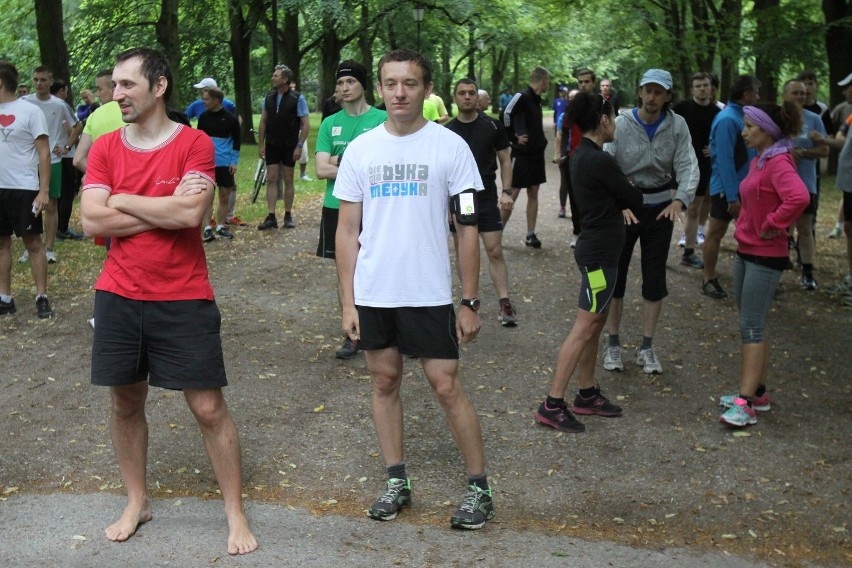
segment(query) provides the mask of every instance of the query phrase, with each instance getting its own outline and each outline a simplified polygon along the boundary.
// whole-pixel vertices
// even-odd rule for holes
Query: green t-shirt
[[[90,135],[93,141],[103,135],[118,129],[126,125],[122,119],[121,111],[118,102],[114,101],[110,101],[97,109],[88,117],[83,132]]]
[[[332,156],[342,155],[350,142],[360,135],[385,122],[387,117],[386,111],[370,107],[368,111],[361,115],[355,116],[348,115],[344,109],[326,118],[320,126],[315,148],[316,153],[323,152],[328,153]],[[334,179],[328,179],[323,205],[328,208],[339,209],[339,200],[333,196]]]
[[[439,112],[435,103],[428,99],[425,99],[423,107],[423,117],[432,122],[437,121],[441,116]]]

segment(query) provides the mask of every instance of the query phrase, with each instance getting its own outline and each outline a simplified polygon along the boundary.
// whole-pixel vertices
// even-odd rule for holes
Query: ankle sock
[[[643,336],[642,341],[640,347],[640,351],[643,350],[648,349],[652,347],[652,337]]]
[[[740,393],[739,396],[741,398],[745,400],[746,400],[747,404],[748,407],[752,407],[752,397],[748,397]]]
[[[694,249],[692,248],[686,248],[685,247],[683,256],[685,257],[690,256],[694,254]]]
[[[803,275],[812,275],[813,271],[813,264],[811,263],[803,263],[802,266]]]
[[[620,346],[620,343],[619,334],[615,333],[617,334],[610,334],[608,337],[608,346],[611,347],[616,347]]]
[[[487,476],[486,472],[476,476],[468,475],[468,483],[477,487],[483,490],[488,490],[489,488],[487,480]]]
[[[755,393],[755,397],[759,397],[763,396],[766,392],[766,388],[765,385],[760,384],[762,385],[759,385]]]
[[[10,295],[4,295],[0,294],[0,301],[2,301],[4,303],[9,303],[11,302],[13,297]]]
[[[556,409],[560,407],[564,404],[564,398],[555,398],[548,395],[545,401],[546,408],[552,409]]]
[[[407,479],[407,474],[404,462],[391,466],[388,466],[387,469],[388,475],[390,479]]]
[[[589,387],[591,388],[579,389],[579,393],[581,397],[587,399],[592,397],[599,393],[597,387]]]

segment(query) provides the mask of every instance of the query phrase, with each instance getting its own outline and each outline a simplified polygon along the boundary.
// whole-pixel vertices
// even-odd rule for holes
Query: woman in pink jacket
[[[795,104],[785,102],[783,106],[764,104],[744,107],[745,127],[742,134],[747,145],[758,150],[759,154],[750,163],[748,176],[740,183],[741,208],[734,236],[738,245],[733,267],[734,288],[740,316],[741,342],[741,365],[739,394],[720,397],[720,404],[726,409],[719,418],[723,423],[737,428],[756,423],[756,411],[769,411],[770,404],[765,385],[768,365],[769,343],[765,331],[767,318],[777,285],[788,262],[787,227],[794,223],[809,203],[808,190],[798,175],[791,151],[793,146],[791,138],[800,132],[802,121],[801,111]]]

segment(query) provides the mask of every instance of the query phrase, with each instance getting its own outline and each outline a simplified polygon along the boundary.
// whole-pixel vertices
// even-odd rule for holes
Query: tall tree
[[[178,36],[178,0],[161,0],[161,11],[155,26],[156,36],[165,56],[169,61],[172,69],[173,79],[175,86],[180,85],[181,48]],[[178,108],[180,103],[179,89],[175,88],[170,103],[173,107]]]
[[[63,8],[61,0],[35,0],[36,25],[42,64],[50,68],[55,78],[61,78],[69,81],[68,98],[73,101],[70,85],[71,74],[69,64],[69,55],[64,33]]]
[[[253,27],[248,22],[244,15],[242,0],[228,0],[229,20],[229,44],[234,72],[234,94],[238,111],[242,119],[241,132],[242,142],[253,144],[255,140],[252,132],[253,120],[251,98],[251,80],[250,76],[251,62],[251,44]]]
[[[843,101],[842,90],[836,83],[843,79],[850,70],[850,54],[852,54],[852,2],[848,0],[823,0],[822,7],[825,18],[826,25],[825,42],[829,68],[830,102],[833,107]]]

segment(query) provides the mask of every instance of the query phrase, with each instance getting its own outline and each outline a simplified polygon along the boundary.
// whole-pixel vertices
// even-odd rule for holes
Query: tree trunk
[[[69,84],[68,93],[68,100],[70,104],[73,100],[70,77],[69,56],[64,34],[63,15],[63,9],[61,0],[35,0],[35,8],[37,32],[39,43],[41,64],[49,68],[52,72],[54,78],[66,80]],[[26,70],[26,74],[32,70]]]
[[[293,72],[293,81],[300,85],[300,67],[301,63],[299,27],[299,17],[297,8],[288,8],[284,16],[284,23],[283,36],[279,37],[282,43],[283,60],[275,63],[282,63],[288,66]]]
[[[320,44],[321,66],[319,91],[317,99],[317,106],[321,110],[324,100],[333,93],[336,80],[336,74],[337,68],[341,60],[341,41],[337,34],[337,30],[332,22],[325,22],[322,36],[322,40]]]
[[[777,101],[778,91],[777,79],[780,72],[781,61],[777,55],[777,50],[774,46],[774,35],[777,28],[776,23],[780,0],[754,0],[753,13],[757,28],[755,34],[755,75],[761,84],[760,90],[761,98],[768,101]]]
[[[247,28],[247,24],[243,13],[241,0],[228,0],[230,36],[229,43],[234,71],[235,98],[238,111],[242,119],[241,132],[241,142],[247,144],[256,144],[255,138],[251,131],[253,123],[250,77],[250,54],[252,31]]]
[[[738,75],[741,44],[740,33],[742,18],[742,0],[722,0],[720,12],[722,16],[717,22],[719,39],[721,67],[720,82],[721,82],[720,91],[717,95],[718,100],[726,101],[730,93],[730,89],[734,79]]]
[[[833,107],[844,101],[843,88],[838,86],[837,82],[845,78],[850,71],[850,54],[852,54],[852,28],[849,23],[852,18],[852,3],[848,0],[823,0],[822,7],[827,27],[825,37],[826,48],[829,70],[830,106]]]
[[[155,27],[157,40],[170,64],[173,76],[173,85],[172,98],[165,103],[172,108],[181,108],[178,86],[180,82],[181,50],[178,35],[178,0],[161,0],[161,13]]]
[[[360,32],[357,40],[360,56],[360,62],[367,68],[367,87],[365,91],[365,97],[368,104],[373,105],[375,104],[374,86],[376,82],[375,71],[373,64],[373,43],[378,29],[378,25],[371,25],[369,17],[369,6],[367,2],[361,3],[360,26]]]

